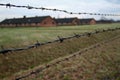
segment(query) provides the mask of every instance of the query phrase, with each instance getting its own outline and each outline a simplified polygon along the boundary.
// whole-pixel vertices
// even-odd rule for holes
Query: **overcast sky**
[[[54,8],[61,9],[73,12],[83,12],[98,13],[102,13],[107,14],[105,13],[111,14],[109,13],[116,14],[120,14],[120,0],[0,0],[0,3],[6,3],[4,4],[8,3],[18,5],[28,5],[32,6],[39,7]],[[61,18],[66,17],[70,17],[87,18],[92,18],[99,19],[102,17],[100,16],[81,15],[71,15],[61,12],[44,11],[38,10],[32,10],[16,8],[10,8],[10,9],[5,7],[1,7],[0,5],[0,21],[1,21],[7,18],[16,18],[21,17],[25,15],[28,17],[35,16],[44,16],[49,15],[53,17],[59,17]],[[116,16],[118,17],[107,17],[105,18],[114,19],[120,19],[120,17]]]

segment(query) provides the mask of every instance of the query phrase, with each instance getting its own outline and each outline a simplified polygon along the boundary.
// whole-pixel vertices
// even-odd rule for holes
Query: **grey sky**
[[[0,0],[0,3],[9,3],[19,5],[28,5],[38,7],[43,7],[52,8],[63,9],[68,11],[77,12],[86,12],[101,13],[105,13],[105,14],[107,13],[120,14],[120,0]],[[10,8],[1,7],[0,5],[0,21],[1,21],[7,18],[20,17],[24,16],[25,15],[29,17],[30,16],[40,16],[49,15],[53,17],[77,17],[81,18],[92,17],[98,19],[102,16],[98,16],[82,15],[70,15],[65,13],[57,12],[48,11],[34,10],[23,9],[13,8],[8,9]],[[119,19],[120,17],[106,17],[110,19],[112,18],[113,19]]]

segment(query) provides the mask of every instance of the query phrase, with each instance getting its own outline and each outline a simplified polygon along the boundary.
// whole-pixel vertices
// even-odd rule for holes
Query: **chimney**
[[[26,17],[27,16],[23,16],[24,20]]]

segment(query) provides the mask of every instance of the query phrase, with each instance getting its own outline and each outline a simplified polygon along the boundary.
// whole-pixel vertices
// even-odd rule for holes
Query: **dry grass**
[[[2,79],[6,77],[11,76],[18,72],[22,72],[22,71],[34,68],[36,66],[48,63],[49,62],[60,57],[66,56],[71,54],[91,45],[99,42],[105,40],[109,39],[116,36],[120,34],[120,31],[116,31],[112,32],[107,32],[101,33],[94,35],[93,35],[90,37],[86,37],[76,38],[69,40],[66,41],[62,43],[56,43],[48,45],[42,46],[36,49],[36,48],[30,50],[24,51],[22,51],[15,53],[5,55],[1,55],[0,53],[0,78]],[[64,64],[67,66],[71,64],[72,63],[66,63],[68,64]],[[63,68],[62,66],[58,66],[58,68],[62,69]],[[82,62],[80,63],[87,63],[84,61]],[[70,70],[72,69],[70,68],[69,68]],[[53,73],[50,74],[53,75]],[[67,69],[66,67],[65,70]],[[52,72],[54,72],[53,70]],[[76,62],[75,63],[76,65]],[[84,68],[84,65],[83,66]],[[54,71],[54,68],[53,69]]]
[[[118,39],[117,39],[111,42],[105,44],[99,47],[86,52],[83,54],[82,55],[71,58],[70,60],[61,62],[61,63],[51,67],[45,70],[38,75],[32,79],[31,78],[33,77],[27,78],[25,79],[28,80],[120,80],[120,53],[119,55],[120,51],[120,38]]]

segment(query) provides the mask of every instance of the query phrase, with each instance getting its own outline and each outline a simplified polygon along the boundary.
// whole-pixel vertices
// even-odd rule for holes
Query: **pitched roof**
[[[90,22],[92,20],[96,20],[93,18],[89,18],[85,19],[79,19],[81,23],[82,22]]]
[[[57,23],[71,23],[74,19],[78,19],[76,18],[58,18],[60,19],[55,19]]]
[[[29,23],[39,23],[45,19],[46,18],[51,16],[42,16],[40,17],[33,17],[25,18],[27,17],[21,18],[16,18],[10,19],[6,19],[0,23],[3,24],[16,24]]]
[[[111,20],[99,20],[96,22],[114,22]]]

